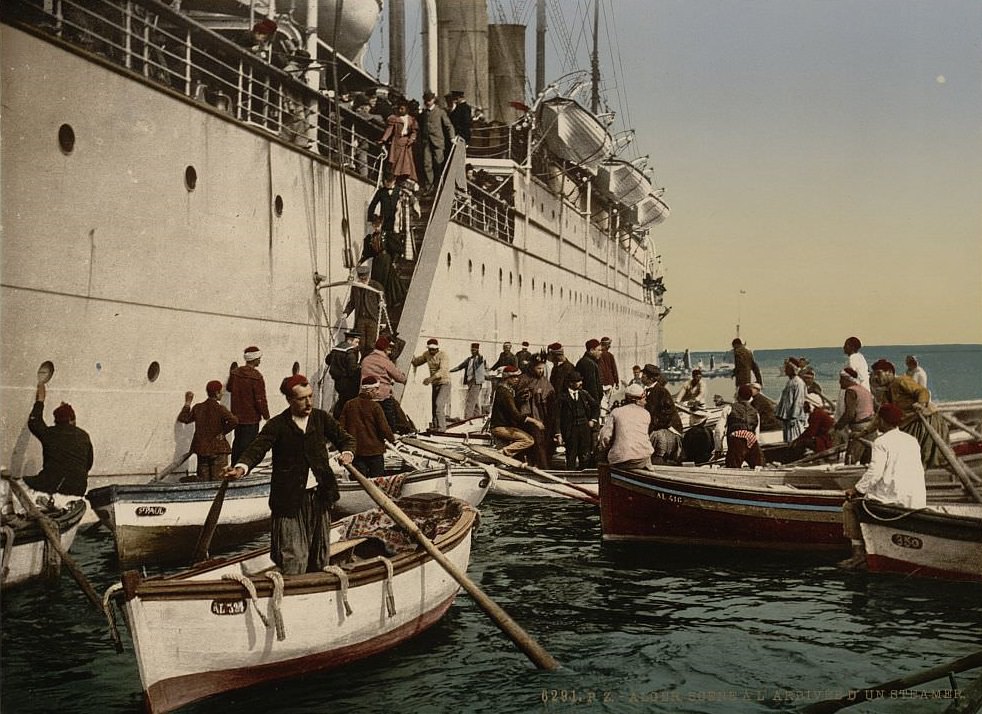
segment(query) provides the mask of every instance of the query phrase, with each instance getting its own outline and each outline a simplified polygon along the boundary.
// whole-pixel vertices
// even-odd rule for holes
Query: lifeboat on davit
[[[663,222],[668,216],[670,212],[669,206],[653,193],[648,193],[645,197],[634,205],[629,213],[629,221],[634,224],[639,228],[643,228]]]
[[[594,173],[602,162],[610,155],[613,149],[613,140],[605,125],[592,113],[572,99],[557,97],[542,102],[539,109],[539,124],[547,150],[557,157]]]
[[[652,187],[647,177],[630,162],[620,159],[611,158],[603,162],[598,166],[595,184],[597,189],[613,201],[627,206],[631,206],[640,202],[652,191]]]

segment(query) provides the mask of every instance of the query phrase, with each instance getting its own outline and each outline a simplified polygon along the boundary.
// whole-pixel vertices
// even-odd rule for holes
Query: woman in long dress
[[[408,113],[408,105],[402,101],[397,107],[396,114],[390,115],[387,120],[387,127],[381,139],[383,144],[388,143],[388,157],[393,175],[400,179],[408,178],[415,182],[418,182],[413,150],[418,130],[418,125],[415,118]]]

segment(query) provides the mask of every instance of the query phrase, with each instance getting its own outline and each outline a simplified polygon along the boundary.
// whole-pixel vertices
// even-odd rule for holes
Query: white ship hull
[[[345,288],[314,291],[315,272],[327,282],[346,281],[339,173],[326,159],[110,62],[16,26],[3,23],[3,190],[2,337],[0,388],[3,460],[17,476],[40,469],[40,447],[25,428],[40,364],[51,361],[55,371],[48,388],[50,406],[70,402],[95,448],[94,476],[147,474],[187,451],[194,428],[174,422],[186,389],[202,394],[208,380],[223,379],[247,345],[260,345],[271,412],[287,407],[276,387],[295,365],[318,384],[333,340],[331,330],[348,296]],[[502,242],[454,221],[427,249],[440,258],[424,284],[415,284],[418,331],[400,333],[408,342],[403,358],[422,352],[427,338],[437,336],[453,360],[464,359],[473,340],[493,354],[501,341],[529,339],[534,348],[559,339],[575,362],[586,339],[608,335],[623,372],[658,355],[659,307],[644,297],[645,249],[615,241],[537,182],[516,174],[514,243]],[[346,180],[355,249],[360,247],[365,211],[376,184],[351,173]],[[417,372],[402,395],[404,409],[422,427],[430,421],[430,391]],[[450,414],[463,413],[464,387],[455,379]],[[58,146],[67,125],[75,137],[70,152]]]

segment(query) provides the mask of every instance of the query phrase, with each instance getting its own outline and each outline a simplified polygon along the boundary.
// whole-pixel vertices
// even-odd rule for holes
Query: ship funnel
[[[472,107],[487,110],[489,103],[488,80],[488,20],[486,0],[437,0],[438,36],[438,87],[428,87],[440,97],[454,91],[461,91]]]
[[[524,104],[526,75],[525,42],[525,26],[516,24],[493,24],[489,26],[488,45],[488,67],[490,100],[485,117],[490,121],[498,121],[509,124],[519,119],[523,113],[513,103],[518,102]]]

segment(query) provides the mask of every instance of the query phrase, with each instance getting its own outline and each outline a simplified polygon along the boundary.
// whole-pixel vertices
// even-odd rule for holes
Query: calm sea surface
[[[423,635],[395,650],[345,668],[216,698],[187,708],[187,712],[290,713],[341,712],[792,712],[807,702],[893,679],[982,649],[982,587],[839,571],[830,557],[741,554],[676,547],[631,547],[602,545],[598,510],[581,502],[492,498],[485,502],[469,570],[470,576],[564,666],[558,673],[539,673],[464,593],[445,618]],[[57,584],[24,587],[2,594],[2,712],[134,712],[142,709],[141,684],[126,627],[121,627],[126,653],[115,655],[103,621],[65,573]],[[982,397],[982,346],[914,348],[928,372],[930,388],[943,400]],[[102,530],[79,535],[72,552],[100,592],[118,579],[110,536]],[[942,712],[951,702],[909,699],[880,701],[851,708],[855,712]],[[810,358],[827,390],[832,390],[842,355],[834,350],[797,350],[789,353]],[[777,396],[783,351],[758,351],[767,393]],[[863,349],[870,363],[882,355],[898,364],[911,349],[895,347]],[[918,688],[927,692],[951,686],[946,680]],[[957,685],[968,686],[970,674],[958,675]]]

